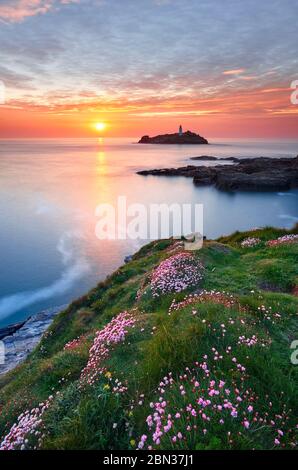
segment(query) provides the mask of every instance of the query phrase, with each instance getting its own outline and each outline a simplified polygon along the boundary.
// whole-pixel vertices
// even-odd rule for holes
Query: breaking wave
[[[57,250],[61,255],[62,263],[66,266],[59,279],[45,287],[39,289],[17,293],[0,299],[0,319],[2,320],[8,317],[14,313],[22,309],[30,306],[38,302],[52,298],[52,297],[61,295],[68,291],[76,282],[86,275],[90,268],[89,264],[84,256],[75,257],[77,251],[73,243],[75,239],[83,238],[76,232],[65,232],[59,240],[57,244]]]

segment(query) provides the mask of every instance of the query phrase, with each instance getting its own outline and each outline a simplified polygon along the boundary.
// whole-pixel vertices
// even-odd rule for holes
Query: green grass
[[[131,262],[123,266],[83,297],[72,304],[56,318],[38,346],[21,366],[0,379],[0,436],[4,437],[22,412],[55,395],[52,404],[42,417],[43,440],[38,444],[36,436],[29,436],[27,446],[51,449],[133,449],[143,433],[147,435],[147,444],[155,446],[145,420],[152,411],[149,404],[158,401],[160,394],[156,389],[170,371],[175,382],[166,388],[163,395],[168,413],[174,416],[177,410],[183,410],[182,417],[161,440],[157,447],[163,449],[251,449],[292,448],[295,441],[294,431],[297,412],[297,385],[298,367],[290,363],[291,341],[298,339],[297,322],[298,301],[292,292],[298,281],[297,265],[298,243],[268,248],[264,242],[288,233],[297,233],[297,226],[290,232],[269,227],[258,231],[233,234],[214,241],[205,241],[203,248],[195,254],[204,265],[204,276],[200,284],[179,294],[169,294],[153,299],[149,285],[151,272],[160,262],[173,254],[172,250],[175,243],[171,240],[162,240],[148,244],[135,254]],[[125,310],[133,312],[137,320],[135,328],[129,330],[125,342],[114,346],[104,365],[109,374],[100,375],[94,386],[79,387],[80,375],[88,360],[89,350],[96,332],[101,329],[116,315]],[[225,411],[224,423],[220,424],[215,408],[209,412],[211,421],[205,424],[200,416],[195,418],[187,415],[185,406],[195,400],[194,387],[184,376],[189,374],[184,368],[194,368],[192,375],[201,383],[207,382],[200,393],[206,393],[210,379],[223,380],[232,391],[231,398],[236,401],[235,389],[240,389],[243,399],[239,406],[239,417],[231,419],[230,412]],[[174,297],[177,303],[190,293],[199,293],[202,289],[232,293],[237,302],[233,307],[211,301],[194,300],[192,304],[168,313]],[[249,429],[244,429],[243,420],[247,413],[246,389],[257,398],[254,404],[260,416],[268,416],[268,422],[251,422]],[[262,242],[254,248],[241,248],[240,242],[248,236],[259,237]],[[193,364],[201,362],[207,353],[210,378],[206,381],[203,371]],[[64,350],[64,344],[82,335],[83,339],[79,347],[72,350]],[[247,338],[257,335],[258,343],[251,347],[238,343],[242,334]],[[115,380],[121,381],[128,388],[125,393],[113,394]],[[278,445],[273,444],[279,427],[285,432]],[[246,371],[241,373],[231,360],[233,354]],[[184,437],[174,444],[173,439],[181,429]],[[180,393],[180,384],[185,384],[186,397]],[[213,359],[215,349],[222,358],[218,360]],[[270,421],[278,421],[277,416],[282,415],[281,421],[271,426]],[[184,431],[191,423],[191,431]],[[232,351],[231,355],[226,351],[230,346]]]

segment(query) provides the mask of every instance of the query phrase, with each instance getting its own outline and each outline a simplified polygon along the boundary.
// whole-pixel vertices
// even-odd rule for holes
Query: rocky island
[[[271,158],[263,157],[238,159],[233,157],[224,159],[215,157],[205,156],[200,157],[193,157],[192,160],[220,160],[218,161],[226,160],[229,164],[222,163],[214,166],[198,166],[190,165],[178,168],[170,168],[138,171],[138,174],[143,175],[172,176],[183,176],[192,178],[194,184],[199,186],[206,185],[213,185],[220,190],[233,191],[237,190],[252,191],[263,191],[286,190],[298,187],[298,156],[295,158]]]
[[[197,145],[198,144],[208,144],[207,139],[193,132],[189,131],[183,132],[181,124],[178,133],[158,135],[153,137],[146,135],[141,138],[138,143],[143,144],[193,144]]]

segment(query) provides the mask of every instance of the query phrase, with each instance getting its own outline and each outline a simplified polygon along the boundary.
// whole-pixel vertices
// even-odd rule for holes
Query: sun
[[[106,123],[102,122],[96,122],[94,126],[96,130],[100,132],[104,131],[106,127]]]

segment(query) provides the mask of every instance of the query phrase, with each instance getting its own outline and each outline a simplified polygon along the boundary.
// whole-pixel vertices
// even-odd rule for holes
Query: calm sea
[[[180,178],[145,177],[136,175],[136,171],[141,169],[177,166],[194,163],[187,159],[192,156],[205,155],[246,157],[253,156],[296,156],[298,152],[298,141],[233,140],[211,139],[212,144],[208,146],[172,146],[138,145],[131,139],[108,139],[0,140],[0,326],[26,318],[31,314],[54,305],[64,304],[84,293],[122,263],[125,256],[136,251],[146,241],[128,240],[114,241],[98,240],[95,235],[96,218],[95,209],[99,203],[115,203],[118,195],[126,195],[129,203],[204,203],[204,232],[207,237],[215,237],[238,230],[268,225],[291,227],[298,219],[298,191],[263,193],[225,193],[209,187],[196,188],[190,179]]]

